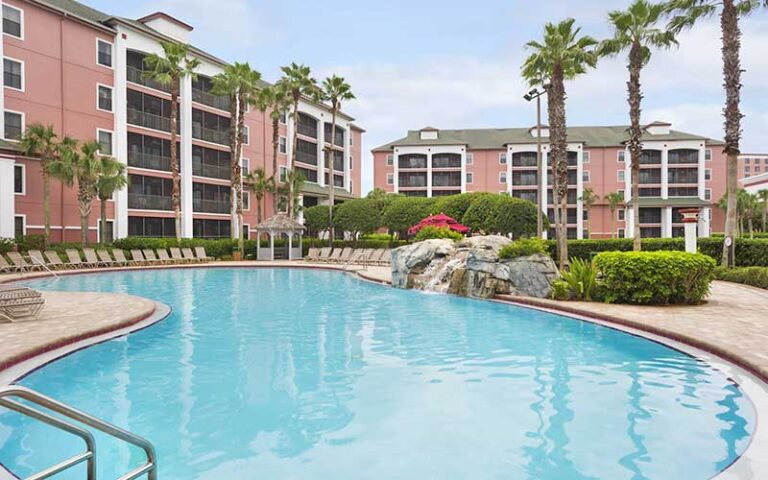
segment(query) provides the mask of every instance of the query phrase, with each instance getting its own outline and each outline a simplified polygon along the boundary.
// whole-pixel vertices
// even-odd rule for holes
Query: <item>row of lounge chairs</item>
[[[130,250],[130,260],[121,249],[114,249],[111,253],[104,249],[95,250],[91,248],[84,248],[82,258],[79,251],[75,249],[66,249],[67,262],[63,261],[56,251],[47,250],[43,253],[39,250],[28,250],[28,259],[16,251],[6,253],[10,263],[0,254],[0,273],[9,272],[21,272],[48,269],[83,268],[159,265],[202,262],[213,260],[213,258],[208,257],[203,247],[196,247],[194,251],[190,248],[179,248],[175,247],[168,249],[136,249]]]
[[[10,321],[18,320],[37,316],[44,305],[44,300],[40,292],[26,287],[14,285],[0,285],[0,320],[4,319]]]
[[[391,264],[391,251],[388,249],[357,249],[348,247],[332,249],[330,246],[323,248],[310,248],[307,255],[304,260],[310,262],[346,264],[371,265],[376,265],[387,266]]]

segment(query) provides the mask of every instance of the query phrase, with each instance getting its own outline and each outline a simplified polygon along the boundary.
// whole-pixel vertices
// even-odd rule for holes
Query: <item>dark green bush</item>
[[[537,208],[535,204],[531,202],[506,195],[499,195],[501,198],[494,206],[487,219],[487,223],[484,228],[485,231],[496,233],[503,235],[511,235],[515,238],[531,236],[537,234]],[[548,220],[545,217],[545,229],[549,228]]]
[[[16,242],[18,251],[23,252],[30,250],[43,250],[45,247],[45,236],[41,234],[29,234],[31,235],[26,235],[16,238]]]
[[[493,195],[492,193],[486,192],[469,192],[466,193],[441,197],[438,197],[433,206],[431,213],[436,214],[442,213],[458,221],[462,221],[462,218],[473,202],[484,196]]]
[[[571,259],[569,269],[561,272],[562,280],[567,285],[568,295],[569,299],[591,301],[597,288],[597,269],[592,261],[580,259]]]
[[[504,200],[504,197],[509,198],[505,196],[497,194],[481,195],[473,201],[462,218],[460,222],[471,229],[473,233],[496,233],[491,229],[494,219],[494,212]]]
[[[314,205],[316,206],[309,207],[303,210],[305,225],[308,229],[308,234],[316,234],[322,231],[328,230],[330,227],[330,218],[329,207],[326,205]]]
[[[372,233],[381,226],[381,213],[376,207],[376,201],[364,198],[347,201],[335,207],[334,214],[334,224],[337,230],[350,232],[354,235]]]
[[[430,215],[432,207],[435,202],[435,198],[413,197],[401,197],[393,200],[388,204],[382,215],[382,225],[391,231],[400,233],[403,239],[406,234],[408,229],[416,224],[424,218]]]
[[[438,227],[429,225],[423,228],[416,234],[414,241],[421,241],[429,239],[448,239],[456,241],[463,239],[464,237],[461,233],[454,231],[447,227]]]
[[[716,264],[713,258],[706,255],[672,251],[658,251],[654,252],[605,252],[595,256],[594,263],[598,271],[598,287],[607,303],[616,303],[663,305],[670,304],[698,304],[708,295]]]
[[[15,244],[15,240],[10,238],[0,238],[0,254],[4,254],[10,251],[12,251]]]
[[[138,249],[167,249],[172,247],[191,248],[200,246],[204,247],[208,256],[218,258],[222,258],[226,256],[231,256],[237,245],[237,241],[230,239],[210,239],[186,238],[179,240],[175,238],[133,237],[129,237],[113,241],[113,247],[125,250]],[[244,255],[249,255],[255,252],[255,240],[247,240],[244,245]]]
[[[743,284],[765,289],[768,289],[768,267],[744,267],[728,269],[719,266],[715,271],[715,278],[725,281]]]
[[[499,257],[502,259],[510,259],[537,254],[546,254],[548,249],[548,245],[546,241],[536,237],[519,239],[502,247],[499,253]]]

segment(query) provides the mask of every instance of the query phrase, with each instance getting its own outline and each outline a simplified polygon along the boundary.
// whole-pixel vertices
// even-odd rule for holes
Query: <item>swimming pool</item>
[[[654,342],[598,325],[533,310],[490,302],[381,287],[335,272],[298,269],[208,269],[200,268],[106,273],[28,282],[41,289],[125,292],[159,300],[174,308],[169,318],[142,331],[76,352],[28,375],[20,382],[148,438],[157,446],[161,479],[498,479],[577,480],[708,479],[732,463],[747,446],[757,418],[749,399],[726,376],[699,360]],[[80,451],[79,441],[10,412],[0,414],[0,462],[19,475],[25,476]],[[142,453],[97,434],[99,477],[115,478],[143,460]],[[82,470],[76,471],[62,478],[82,478]]]

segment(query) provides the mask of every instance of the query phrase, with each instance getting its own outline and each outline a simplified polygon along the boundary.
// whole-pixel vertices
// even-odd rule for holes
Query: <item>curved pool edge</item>
[[[543,311],[573,320],[589,322],[656,342],[689,355],[706,363],[723,373],[741,389],[754,407],[756,415],[755,429],[747,449],[731,464],[709,480],[750,480],[768,478],[768,456],[758,453],[768,451],[768,424],[761,420],[768,417],[768,377],[755,370],[745,361],[727,352],[719,353],[707,343],[671,332],[658,332],[618,317],[604,316],[559,305],[555,306],[538,302],[534,299],[515,297],[496,297],[487,299],[474,298],[518,307]],[[82,349],[150,327],[171,314],[170,306],[153,300],[158,308],[148,317],[132,325],[82,340],[74,344],[65,346],[53,351],[43,352],[23,362],[0,371],[0,386],[16,381],[54,361]],[[383,286],[392,286],[390,282],[360,270],[348,269],[341,265],[325,264],[272,264],[266,265],[218,263],[214,264],[147,266],[123,268],[107,268],[62,272],[68,275],[110,273],[126,271],[185,268],[283,268],[334,271],[352,276],[358,280]],[[41,279],[52,275],[46,273],[15,279],[1,279],[0,283]],[[0,461],[0,480],[17,479]]]

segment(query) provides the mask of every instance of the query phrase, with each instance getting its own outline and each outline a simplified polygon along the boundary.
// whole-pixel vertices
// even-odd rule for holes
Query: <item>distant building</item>
[[[502,192],[537,203],[538,175],[545,175],[544,167],[537,167],[537,127],[527,128],[444,130],[429,127],[410,132],[404,137],[374,149],[374,186],[388,191],[413,196],[430,197],[476,191]],[[701,237],[724,229],[724,213],[713,206],[725,191],[725,159],[722,152],[722,142],[698,135],[672,130],[670,123],[654,122],[644,128],[642,162],[640,176],[640,216],[638,224],[643,237],[664,237],[683,236],[684,229],[679,212],[681,208],[697,207],[701,209],[699,229]],[[634,225],[631,208],[619,208],[613,220],[604,197],[609,192],[620,192],[629,206],[632,202],[629,153],[625,146],[628,127],[624,126],[568,127],[569,194],[567,222],[569,238],[632,237]],[[541,208],[553,219],[551,171],[548,158],[548,127],[541,126],[543,162],[548,170]],[[599,197],[597,203],[586,213],[581,198],[587,186]]]

